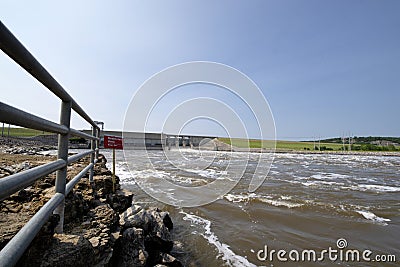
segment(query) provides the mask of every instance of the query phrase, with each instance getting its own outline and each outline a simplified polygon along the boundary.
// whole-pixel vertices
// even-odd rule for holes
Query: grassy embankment
[[[271,148],[273,143],[271,141],[259,140],[249,140],[249,142],[244,139],[240,139],[232,138],[234,139],[224,138],[217,138],[221,141],[225,143],[230,144],[237,147],[247,147],[249,143],[249,148]],[[284,141],[278,140],[276,143],[276,149],[279,150],[296,150],[294,151],[314,150],[314,142],[306,142],[288,141]],[[320,143],[316,142],[315,145],[318,149],[319,144],[323,150],[330,150],[337,151],[341,150],[343,146],[342,144],[326,143]]]
[[[10,127],[9,136],[18,137],[30,137],[40,135],[52,134],[47,132],[37,130],[24,128],[14,127]],[[4,126],[4,130],[3,135],[7,137],[8,135],[8,128],[5,124]],[[0,125],[0,132],[2,129],[2,125]]]
[[[25,128],[15,127],[10,127],[9,134],[8,131],[8,127],[5,126],[4,129],[3,136],[6,137],[8,136],[13,137],[32,137],[40,135],[54,135],[54,133],[47,132],[43,131]],[[70,137],[70,142],[75,143],[86,143],[86,139],[79,137],[72,136],[74,137]],[[0,124],[0,132],[2,126]]]

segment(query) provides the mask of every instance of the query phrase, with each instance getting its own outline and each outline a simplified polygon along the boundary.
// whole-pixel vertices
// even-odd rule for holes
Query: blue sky
[[[197,60],[219,62],[234,67],[248,76],[257,84],[268,101],[274,117],[278,139],[309,139],[315,136],[331,137],[349,133],[359,136],[379,135],[399,136],[400,92],[399,72],[400,68],[400,1],[392,0],[373,1],[339,0],[331,1],[291,0],[273,1],[65,1],[61,3],[54,1],[0,1],[0,17],[4,23],[94,119],[104,121],[107,129],[122,129],[125,112],[133,95],[143,82],[156,73],[172,65]],[[3,54],[0,57],[0,81],[1,101],[29,111],[54,121],[58,121],[59,101]],[[197,87],[188,87],[185,94],[188,98],[199,95]],[[72,125],[76,128],[84,128],[88,125],[75,116]],[[177,97],[165,98],[164,108],[172,105]],[[211,125],[205,129],[211,133],[216,130]],[[240,110],[235,101],[225,100]],[[204,133],[204,126],[197,126],[198,131]],[[222,100],[231,98],[220,94]],[[192,124],[191,131],[196,131],[196,126]],[[205,89],[203,95],[212,90]]]

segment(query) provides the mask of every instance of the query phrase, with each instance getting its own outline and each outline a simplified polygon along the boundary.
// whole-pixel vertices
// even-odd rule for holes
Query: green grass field
[[[240,147],[261,148],[270,148],[274,145],[272,141],[258,140],[249,140],[248,142],[244,139],[240,139],[232,138],[234,139],[224,138],[217,138],[221,141],[228,144],[232,144],[233,146]],[[281,141],[279,139],[276,143],[276,150],[314,150],[314,142],[308,142],[286,141]],[[343,147],[341,144],[325,143],[320,143],[321,147],[324,147],[329,150],[339,150]],[[316,147],[320,144],[316,143]]]
[[[304,142],[286,141],[277,141],[276,149],[280,149],[297,150],[314,150],[314,144],[313,142]],[[326,150],[339,150],[342,148],[342,144],[325,143],[321,143],[320,146],[326,148]],[[314,143],[318,148],[319,144],[318,143]]]
[[[50,133],[37,130],[30,129],[24,128],[14,127],[10,127],[9,136],[18,137],[29,137],[46,134],[50,134]],[[4,127],[3,136],[8,136],[8,127],[5,125]],[[1,123],[0,125],[0,131],[3,129]]]

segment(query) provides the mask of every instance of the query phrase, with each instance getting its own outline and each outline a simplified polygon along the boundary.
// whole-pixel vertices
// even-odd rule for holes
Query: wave
[[[115,173],[120,179],[120,183],[123,184],[135,184],[135,182],[132,176],[132,173],[128,170],[126,162],[117,162],[115,168]],[[112,170],[112,162],[107,162],[106,165],[106,167],[110,170]]]
[[[308,180],[308,177],[292,176],[296,179],[292,180],[286,179],[274,179],[276,180],[293,184],[300,184],[307,187],[324,188],[335,186],[343,190],[347,190],[362,191],[362,192],[369,191],[378,193],[385,192],[400,192],[400,187],[396,186],[385,185],[371,184],[357,184],[348,180],[344,179],[339,182],[335,181],[327,181],[322,179],[318,179],[322,176],[314,175],[310,177],[319,180]],[[377,180],[373,178],[358,178],[355,180],[361,180],[365,182],[376,182]],[[345,178],[344,176],[341,177]]]
[[[311,186],[315,186],[317,187],[321,185],[323,187],[329,185],[327,186],[338,185],[344,185],[344,183],[340,183],[331,181],[309,181],[305,182],[301,182],[301,184],[308,187]]]
[[[264,196],[262,197],[254,193],[251,194],[243,195],[226,194],[224,197],[227,200],[234,203],[241,203],[245,202],[258,201],[272,205],[278,207],[294,208],[303,207],[303,206],[307,209],[314,211],[314,212],[318,210],[332,214],[354,217],[355,212],[361,215],[366,219],[381,225],[388,225],[386,224],[392,220],[386,218],[380,217],[367,210],[371,207],[368,207],[350,204],[342,204],[338,205],[330,203],[318,202],[314,200],[302,200],[303,203],[296,203],[288,201],[293,197],[284,195],[280,196],[279,199],[275,199],[271,196]]]
[[[189,214],[183,211],[179,212],[184,215],[183,220],[188,221],[195,224],[203,227],[204,231],[201,235],[208,241],[208,243],[213,245],[217,248],[219,255],[225,262],[228,266],[236,267],[236,266],[240,267],[244,266],[251,267],[257,267],[248,261],[245,257],[235,254],[230,248],[230,246],[219,241],[217,236],[211,230],[211,222],[199,216],[193,215],[194,214]]]
[[[367,184],[361,184],[357,186],[359,187],[368,190],[379,192],[400,192],[400,187],[396,187],[383,185]]]
[[[360,185],[346,186],[342,187],[342,189],[348,189],[356,191],[370,191],[378,193],[387,192],[400,192],[400,187],[389,186],[385,185],[367,184],[358,184]]]
[[[285,201],[276,200],[266,199],[260,199],[260,201],[265,203],[270,204],[277,207],[281,207],[281,206],[289,208],[294,208],[303,206],[304,204],[297,203],[293,203]]]
[[[281,173],[279,171],[271,170],[273,168],[271,168],[268,174],[271,175],[278,175]]]
[[[354,217],[355,212],[361,215],[366,219],[382,225],[388,225],[386,224],[392,220],[386,218],[380,217],[367,210],[371,207],[365,207],[357,205],[349,204],[341,204],[339,205],[330,203],[318,202],[314,200],[301,200],[302,203],[293,202],[291,196],[283,195],[278,198],[271,196],[261,196],[254,193],[249,194],[243,194],[239,195],[231,194],[227,194],[223,197],[227,200],[233,203],[244,203],[248,202],[257,201],[269,204],[277,207],[294,208],[305,207],[303,208],[308,209],[314,211],[318,210],[326,212],[328,211],[331,214],[338,214],[338,215]]]
[[[356,212],[363,216],[365,219],[384,225],[389,225],[385,222],[390,222],[391,220],[386,218],[380,217],[379,217],[373,213],[369,211],[361,210],[356,210]]]
[[[203,186],[209,183],[212,176],[217,176],[221,173],[223,176],[224,172],[215,172],[214,170],[209,171],[205,170],[189,170],[189,172],[198,172],[197,177],[184,176],[180,175],[179,176],[175,175],[168,171],[152,169],[152,168],[141,170],[132,170],[130,171],[126,162],[116,162],[116,174],[120,179],[120,184],[131,185],[137,184],[137,179],[164,179],[169,181],[174,184],[189,187]],[[112,163],[106,163],[107,169],[112,169]],[[232,180],[228,178],[219,177],[216,179],[227,179]]]
[[[311,178],[318,179],[318,180],[331,179],[342,179],[351,177],[348,175],[333,173],[320,173],[318,174],[312,175]]]
[[[222,175],[226,175],[228,173],[225,171],[217,171],[213,169],[204,169],[206,170],[199,169],[201,170],[193,169],[186,169],[183,171],[187,172],[194,173],[200,176],[207,178],[218,178]]]
[[[224,195],[224,198],[229,201],[235,203],[245,202],[249,202],[252,199],[257,197],[258,196],[254,193],[250,193],[250,194],[243,195],[239,195],[229,194]]]
[[[303,206],[305,204],[299,203],[295,203],[287,201],[291,199],[291,197],[289,196],[284,195],[279,197],[279,199],[275,199],[274,200],[272,196],[264,196],[258,195],[254,193],[249,193],[251,194],[240,194],[242,195],[228,194],[224,195],[224,198],[229,201],[233,203],[239,203],[257,201],[264,203],[269,204],[273,206],[280,207],[294,208]]]

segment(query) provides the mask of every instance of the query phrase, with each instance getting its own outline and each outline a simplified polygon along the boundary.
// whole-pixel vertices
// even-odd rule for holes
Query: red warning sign
[[[104,148],[119,149],[123,149],[123,141],[122,137],[114,136],[112,136],[104,135]]]

